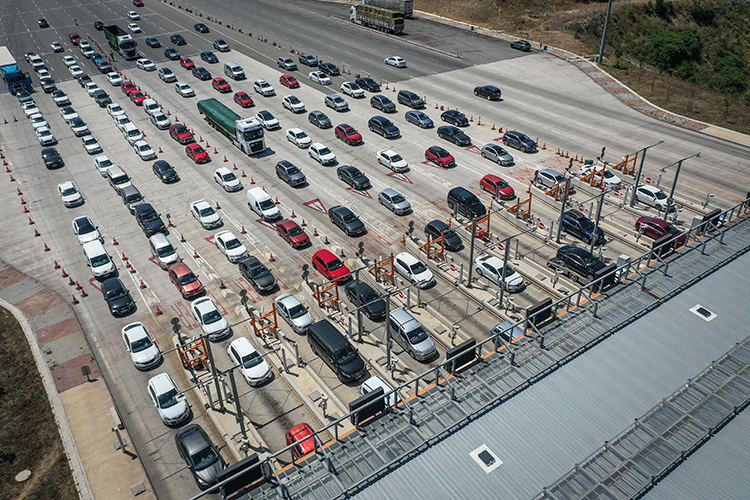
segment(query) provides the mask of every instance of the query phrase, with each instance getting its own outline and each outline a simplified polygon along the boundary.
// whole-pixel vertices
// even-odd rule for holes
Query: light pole
[[[597,61],[600,65],[603,61],[603,56],[608,28],[613,0],[609,0],[606,12],[605,20],[599,52],[596,63]]]
[[[636,199],[636,193],[639,183],[645,160],[647,150],[651,148],[659,145],[665,142],[664,140],[659,141],[659,142],[646,147],[636,152],[636,154],[643,152],[639,167],[637,174],[635,178],[635,182],[631,196],[629,204],[630,207],[633,207]]]
[[[672,200],[673,198],[677,182],[680,172],[682,163],[687,160],[696,157],[700,157],[700,152],[694,154],[679,160],[659,170],[662,174],[668,169],[677,164],[677,168],[669,196],[669,200]]]

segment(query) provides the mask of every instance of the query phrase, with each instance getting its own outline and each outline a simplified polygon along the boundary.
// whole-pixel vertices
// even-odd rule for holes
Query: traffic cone
[[[41,235],[37,229],[35,227],[34,231],[35,233],[35,237],[37,237],[41,236]]]
[[[317,237],[318,235],[317,229],[318,228],[314,227],[314,231],[313,235]]]
[[[275,200],[275,204],[280,204],[278,197],[276,197]]]
[[[75,305],[79,304],[79,302],[75,295],[72,295],[73,299],[72,303]]]
[[[29,215],[29,225],[31,225],[35,224],[35,223],[31,217]]]
[[[244,177],[242,178],[246,177],[246,175],[244,171],[244,168],[241,173],[241,177]],[[254,184],[254,182],[250,182],[252,183],[250,184]],[[252,177],[251,180],[252,181]]]
[[[6,118],[4,118],[4,124],[8,124],[8,122]]]
[[[81,287],[80,291],[83,298],[87,297],[88,295],[83,287]]]
[[[220,284],[219,288],[222,289],[226,289],[226,285],[224,284],[223,280],[220,280]]]
[[[216,205],[216,209],[219,210],[221,209],[219,202],[217,201]]]
[[[301,224],[302,227],[305,227],[306,225],[305,219],[303,217]]]
[[[543,143],[542,149],[545,150],[546,150],[546,143]]]
[[[10,180],[11,182],[15,182],[15,180],[12,174],[10,174]]]
[[[20,197],[23,194],[21,190],[19,189],[21,188],[17,188],[17,193]]]
[[[479,116],[477,121],[477,125],[479,126],[483,125],[481,123],[481,116]]]
[[[83,288],[77,280],[75,283],[75,285],[77,290],[82,290]],[[72,281],[72,278],[71,279]]]
[[[470,115],[470,122],[473,122],[473,115]]]
[[[73,286],[77,283],[73,280],[72,276],[69,276],[69,286]]]
[[[122,260],[127,262],[128,261],[128,257],[126,256],[124,252],[122,252]]]
[[[329,244],[329,240],[328,240],[327,236],[325,236],[325,240],[324,242],[325,244]]]
[[[250,184],[253,185],[255,184],[254,178],[252,177],[251,176],[251,180]],[[243,173],[243,178],[244,176],[244,170],[242,171]]]
[[[242,225],[241,230],[241,234],[246,234],[247,232],[244,227],[244,225]]]
[[[129,269],[131,274],[135,274],[136,272],[136,271],[135,267],[130,264],[130,268]]]
[[[452,220],[450,217],[448,221],[448,226],[450,227],[452,224]]]
[[[63,267],[62,270],[62,275],[60,275],[64,278],[69,276],[67,272],[66,272]]]
[[[119,244],[116,239],[117,238],[113,237],[113,246],[115,246],[119,245]]]
[[[343,258],[345,257],[345,255],[343,247],[342,247],[340,251],[340,257]]]
[[[223,162],[228,162],[228,160],[226,156],[227,155],[223,155]],[[216,154],[216,149],[215,152]]]
[[[44,243],[44,251],[49,253],[50,249],[46,243]]]
[[[202,139],[202,134],[199,138],[199,142],[202,142],[200,143],[204,142],[203,137]]]
[[[197,250],[194,250],[194,258],[200,258],[200,257],[197,252]]]
[[[233,170],[237,170],[238,169],[236,165],[237,164],[233,162]]]
[[[158,317],[158,315],[162,315],[162,312],[159,306],[157,304],[156,308],[156,312],[155,313]]]
[[[59,263],[55,260],[54,261],[54,269],[60,269],[60,267]]]
[[[22,196],[21,200],[21,204],[24,205],[27,203],[25,201]]]
[[[171,218],[168,218],[168,227],[174,227],[173,223],[172,222]]]
[[[13,117],[13,121],[16,122],[18,121],[15,115]]]
[[[158,152],[159,153],[161,153],[159,154],[163,153],[161,146],[160,145]]]
[[[497,130],[496,129],[495,125],[494,124],[493,122],[491,129],[493,131]]]
[[[143,289],[147,288],[147,287],[144,281],[143,280],[142,278],[140,281],[140,288]]]
[[[179,120],[177,116],[175,116],[175,122],[179,122]]]
[[[405,244],[406,242],[406,234],[404,233],[402,237],[402,244]]]
[[[180,234],[180,241],[184,243],[186,241],[184,237],[184,235]]]
[[[291,216],[292,218],[296,218],[296,215],[293,209]]]
[[[30,212],[27,206],[25,205],[22,207],[24,208],[23,213],[28,213]]]
[[[271,252],[269,259],[270,262],[274,262],[275,260],[272,253]]]
[[[218,154],[218,151],[216,147],[214,147],[214,151],[213,154]]]

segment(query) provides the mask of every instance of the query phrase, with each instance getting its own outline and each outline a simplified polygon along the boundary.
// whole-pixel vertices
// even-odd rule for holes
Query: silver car
[[[514,164],[514,158],[503,148],[496,144],[487,144],[482,149],[481,153],[483,158],[485,158],[495,162],[500,165],[505,166]]]
[[[307,331],[307,329],[313,322],[312,316],[305,307],[294,295],[288,294],[284,294],[274,299],[277,314],[281,316],[290,326],[295,332],[301,334]]]
[[[392,188],[387,188],[379,193],[378,198],[379,203],[384,206],[397,215],[403,215],[411,212],[411,206],[410,204],[401,193]]]
[[[388,320],[388,325],[391,335],[402,348],[413,358],[420,361],[424,361],[429,359],[436,353],[436,347],[433,341],[422,325],[407,311],[402,308],[391,311]]]

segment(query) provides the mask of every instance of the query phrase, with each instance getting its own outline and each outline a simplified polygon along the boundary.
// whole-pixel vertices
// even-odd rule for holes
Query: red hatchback
[[[444,168],[447,168],[455,165],[455,160],[453,156],[446,150],[441,147],[437,146],[432,146],[426,150],[425,155],[425,159],[438,165]]]
[[[186,145],[186,150],[187,156],[193,160],[194,162],[199,164],[208,162],[210,159],[208,152],[205,151],[200,144],[194,142]]]
[[[170,126],[169,130],[170,136],[180,144],[187,144],[195,142],[194,135],[183,123],[175,123]]]
[[[137,90],[137,87],[133,83],[129,81],[126,81],[121,83],[121,89],[124,94],[128,95],[132,92]]]
[[[215,77],[212,81],[213,88],[222,93],[227,93],[232,91],[231,85],[222,77]]]
[[[333,253],[326,249],[321,249],[316,252],[312,259],[313,266],[323,275],[330,280],[334,281],[339,285],[343,284],[351,279],[351,272]]]
[[[339,139],[345,142],[350,145],[354,145],[362,143],[362,137],[360,133],[355,129],[351,126],[347,124],[339,124],[335,129],[335,136]]]
[[[656,240],[668,235],[673,238],[678,237],[676,241],[681,245],[685,244],[687,238],[685,234],[672,224],[662,219],[649,217],[640,217],[635,224],[635,229],[639,231],[643,230],[643,234]]]
[[[302,423],[295,426],[286,433],[286,441],[287,445],[296,444],[293,449],[296,458],[300,458],[314,451],[315,447],[314,437],[312,437],[314,432],[310,425],[306,423]]]
[[[234,101],[242,107],[245,108],[253,106],[254,103],[252,98],[245,92],[241,91],[234,94]]]
[[[294,248],[299,248],[307,246],[310,242],[310,239],[303,229],[294,221],[286,219],[276,223],[276,227],[278,234]]]
[[[135,90],[137,91],[130,92],[129,95],[130,98],[133,103],[139,106],[143,106],[143,102],[146,98],[146,97],[141,91]]]
[[[512,187],[503,179],[493,174],[490,174],[483,177],[480,182],[480,188],[503,200],[509,200],[515,198],[515,193]]]
[[[280,76],[279,80],[280,84],[291,89],[298,88],[301,86],[294,76],[287,74],[283,74],[285,75]]]
[[[191,59],[187,57],[183,57],[180,61],[180,65],[184,68],[190,70],[194,68],[195,68],[195,64]]]
[[[144,6],[144,2],[141,0],[133,0],[133,5],[137,7],[142,7]]]
[[[75,32],[70,32],[69,35],[70,40],[73,45],[78,45],[81,39],[81,37]]]
[[[170,278],[185,299],[190,299],[195,297],[204,293],[204,287],[197,277],[189,268],[186,264],[181,262],[170,266],[167,271]]]

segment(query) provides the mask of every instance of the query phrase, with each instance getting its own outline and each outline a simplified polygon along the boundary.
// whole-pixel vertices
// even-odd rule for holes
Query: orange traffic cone
[[[275,260],[272,253],[271,252],[269,259],[270,262],[274,262]]]
[[[241,234],[246,234],[247,232],[244,227],[244,225],[242,225],[241,230]]]
[[[156,313],[154,314],[158,315],[161,315],[162,313],[162,312],[159,306],[157,304],[156,309]]]

